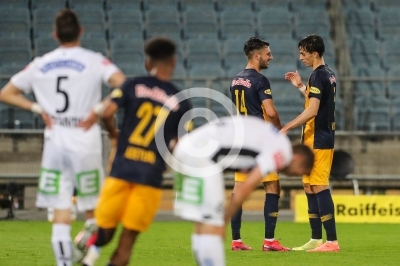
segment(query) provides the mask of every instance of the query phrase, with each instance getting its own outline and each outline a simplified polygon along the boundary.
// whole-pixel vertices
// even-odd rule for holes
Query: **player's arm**
[[[265,112],[269,120],[276,128],[280,130],[282,128],[279,116],[277,111],[276,110],[274,103],[272,99],[266,99],[262,101],[262,102]]]
[[[309,106],[297,117],[285,125],[281,130],[281,132],[286,134],[289,130],[297,127],[307,122],[316,116],[319,108],[320,102],[321,101],[317,98],[313,97],[309,99]]]
[[[307,97],[306,92],[305,94],[306,89],[305,85],[304,85],[300,76],[297,70],[295,71],[297,72],[289,72],[285,74],[285,79],[289,81],[291,81],[292,85],[299,89],[299,91],[304,95],[302,96]]]
[[[115,88],[119,88],[125,82],[126,78],[126,76],[120,71],[118,71],[111,75],[108,81],[108,83],[111,87]]]
[[[239,186],[231,200],[225,211],[225,215],[224,219],[226,225],[229,223],[232,216],[242,204],[253,190],[258,186],[263,176],[261,172],[260,166],[256,166],[251,170],[246,179],[241,186]]]

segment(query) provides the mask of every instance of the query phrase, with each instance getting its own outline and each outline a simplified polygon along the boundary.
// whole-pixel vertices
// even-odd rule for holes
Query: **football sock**
[[[191,245],[193,254],[196,260],[197,263],[198,261],[198,242],[197,244],[198,236],[200,236],[196,234],[192,234],[191,239]]]
[[[71,229],[70,225],[58,223],[52,225],[52,234],[51,241],[56,261],[58,266],[72,266],[72,242],[70,234],[70,229]]]
[[[317,196],[314,194],[310,194],[306,193],[308,205],[308,211],[309,221],[311,228],[312,235],[311,236],[312,239],[322,239],[322,223],[319,214],[319,210]]]
[[[240,206],[240,207],[236,213],[232,216],[231,221],[231,222],[232,240],[236,240],[241,239],[240,231],[241,229],[242,208],[242,206]],[[233,194],[232,195],[233,197]]]
[[[331,194],[329,189],[326,189],[316,194],[317,200],[318,200],[319,212],[321,220],[326,232],[327,237],[327,241],[333,241],[337,240],[336,229],[334,214],[334,205]]]
[[[93,266],[100,255],[100,248],[96,247],[95,245],[91,245],[88,249],[86,256],[84,257],[82,261],[83,265],[88,266]]]
[[[216,265],[221,266],[225,265],[224,243],[221,236],[217,235],[207,234],[197,235],[197,262],[199,266],[203,266]]]
[[[279,205],[279,195],[276,194],[266,193],[265,198],[264,209],[265,231],[265,238],[268,239],[273,239],[277,221],[279,208],[278,203]]]

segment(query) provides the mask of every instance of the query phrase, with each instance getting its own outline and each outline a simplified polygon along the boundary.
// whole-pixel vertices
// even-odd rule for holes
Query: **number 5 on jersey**
[[[245,102],[245,94],[243,90],[234,90],[235,96],[235,103],[237,111],[237,115],[239,115],[239,114],[247,116],[247,110]],[[239,99],[240,97],[240,101],[239,103]]]

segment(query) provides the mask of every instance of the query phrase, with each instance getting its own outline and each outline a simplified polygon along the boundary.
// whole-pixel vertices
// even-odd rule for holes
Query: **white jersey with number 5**
[[[45,56],[35,58],[25,69],[13,76],[11,80],[12,84],[26,93],[33,91],[35,95],[37,102],[41,105],[45,112],[51,116],[54,124],[51,130],[46,129],[45,135],[53,140],[60,146],[73,151],[81,151],[85,149],[101,149],[100,139],[100,127],[96,124],[88,133],[77,127],[78,123],[87,116],[96,103],[100,102],[101,98],[101,91],[102,83],[107,83],[109,79],[115,72],[120,70],[106,58],[99,53],[79,47],[60,47],[44,55]]]

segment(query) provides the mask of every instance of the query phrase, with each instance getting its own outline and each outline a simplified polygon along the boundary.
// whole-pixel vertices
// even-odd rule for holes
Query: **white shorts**
[[[179,172],[175,173],[175,189],[176,193],[175,197],[174,214],[186,220],[217,226],[224,226],[224,183],[222,170],[212,172],[220,172],[216,174],[208,175],[199,171],[194,171],[187,168],[185,170],[185,164],[189,166],[219,167],[214,161],[207,159],[190,157],[185,153],[180,154],[179,150],[175,150],[174,156],[183,164],[179,166]]]
[[[41,170],[38,187],[38,194],[36,203],[37,207],[43,208],[66,209],[70,209],[72,205],[72,199],[74,188],[77,188],[77,205],[78,211],[92,210],[95,208],[100,190],[104,177],[104,173],[102,161],[102,154],[98,152],[88,151],[83,150],[80,152],[72,151],[62,148],[57,145],[50,139],[46,139],[45,141],[42,159]]]

